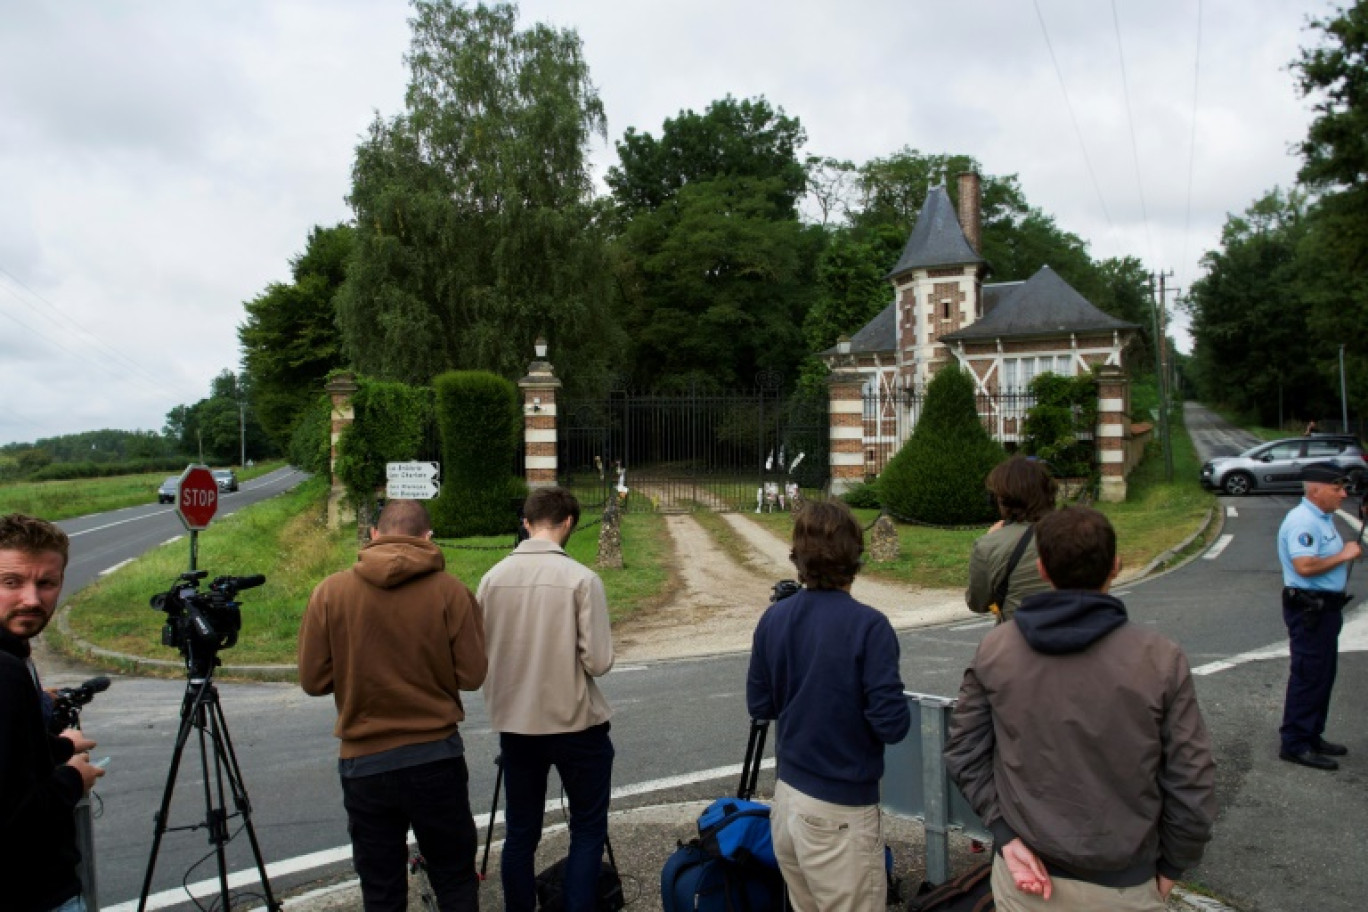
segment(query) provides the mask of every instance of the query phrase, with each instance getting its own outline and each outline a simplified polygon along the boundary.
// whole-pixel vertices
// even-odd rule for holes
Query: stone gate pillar
[[[528,375],[517,382],[521,390],[524,419],[525,478],[529,489],[556,485],[558,472],[556,392],[562,385],[560,380],[554,376],[552,364],[544,360],[546,353],[546,342],[539,337],[536,344],[537,359],[530,363]]]
[[[339,529],[343,519],[342,503],[347,492],[337,473],[338,443],[344,430],[352,424],[355,418],[352,398],[359,388],[354,375],[350,373],[338,373],[324,387],[329,396],[331,405],[330,448],[330,462],[331,484],[327,504],[327,524],[329,529]]]
[[[1124,502],[1127,495],[1127,484],[1125,476],[1126,447],[1129,430],[1129,380],[1120,367],[1108,365],[1100,368],[1097,373],[1098,393],[1098,412],[1095,439],[1096,456],[1100,477],[1099,500],[1103,502]]]
[[[829,387],[830,491],[833,496],[844,494],[865,480],[863,409],[863,375],[850,368],[842,367],[834,371],[828,379]]]

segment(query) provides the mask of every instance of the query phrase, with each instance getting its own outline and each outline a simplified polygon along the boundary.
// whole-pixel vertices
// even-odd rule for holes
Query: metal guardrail
[[[885,773],[881,785],[881,808],[894,816],[922,820],[925,829],[926,879],[933,883],[941,883],[949,879],[949,834],[952,829],[986,842],[992,838],[987,826],[980,820],[958,788],[950,780],[942,758],[951,714],[956,701],[950,697],[905,693],[917,724],[907,738],[885,750]]]

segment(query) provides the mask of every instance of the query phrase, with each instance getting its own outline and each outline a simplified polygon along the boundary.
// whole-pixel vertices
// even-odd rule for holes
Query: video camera
[[[774,603],[797,593],[802,590],[802,585],[797,581],[790,579],[779,580],[773,587],[770,598],[770,602]]]
[[[96,694],[107,690],[111,683],[108,677],[100,676],[86,681],[76,688],[61,688],[53,694],[52,712],[49,723],[49,732],[55,735],[71,728],[78,728],[80,710],[92,700]]]
[[[162,631],[162,645],[179,648],[192,675],[206,676],[218,662],[217,651],[235,646],[241,626],[240,604],[235,600],[240,591],[262,585],[266,580],[265,575],[217,577],[208,584],[207,591],[199,591],[200,582],[208,576],[207,571],[199,570],[181,574],[167,592],[152,596],[150,606],[168,615]]]

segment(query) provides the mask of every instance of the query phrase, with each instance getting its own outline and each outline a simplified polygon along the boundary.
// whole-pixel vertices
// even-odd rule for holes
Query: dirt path
[[[743,515],[727,513],[722,518],[747,542],[748,552],[739,559],[723,550],[690,514],[665,516],[677,564],[681,591],[663,607],[622,624],[614,633],[620,663],[709,655],[748,650],[755,624],[768,603],[773,583],[796,575],[788,558],[789,544]],[[884,612],[899,629],[973,618],[964,606],[962,591],[918,588],[857,578],[852,595]]]

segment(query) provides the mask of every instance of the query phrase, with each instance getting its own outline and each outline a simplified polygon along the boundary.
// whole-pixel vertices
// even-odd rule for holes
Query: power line
[[[1195,154],[1200,76],[1200,63],[1202,43],[1202,1],[1197,0],[1196,47],[1194,57],[1193,95],[1188,173],[1182,255],[1179,266],[1186,269],[1188,252],[1191,238],[1190,233],[1193,183],[1195,167]],[[1190,290],[1194,276],[1185,277]]]
[[[1149,254],[1153,260],[1155,252],[1150,231],[1138,153],[1135,125],[1129,96],[1128,79],[1120,28],[1116,0],[1112,0],[1111,5],[1123,87],[1123,94],[1128,123],[1142,217]]]
[[[73,331],[85,338],[101,353],[120,369],[134,375],[161,393],[176,393],[163,385],[160,379],[149,373],[139,364],[108,344],[92,333],[1,265],[0,273],[41,303],[62,321],[55,320],[13,289],[1,283],[0,287],[21,303],[59,329]],[[26,327],[48,341],[54,341],[30,327]]]
[[[1110,230],[1114,231],[1114,227],[1094,169],[1087,148],[1076,114],[1074,110],[1063,74],[1051,42],[1044,18],[1039,6],[1039,0],[1033,0],[1033,5],[1041,28],[1042,34],[1061,88],[1067,110],[1093,187],[1100,207]]]

